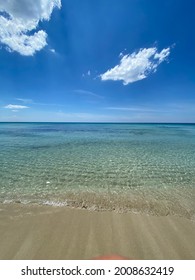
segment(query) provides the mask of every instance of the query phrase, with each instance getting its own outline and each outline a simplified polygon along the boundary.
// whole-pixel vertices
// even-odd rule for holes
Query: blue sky
[[[195,122],[195,72],[194,68],[195,58],[195,38],[194,34],[195,20],[195,5],[192,0],[185,1],[177,0],[152,1],[146,0],[81,0],[23,0],[19,2],[15,0],[0,1],[0,121],[53,121],[118,122]]]

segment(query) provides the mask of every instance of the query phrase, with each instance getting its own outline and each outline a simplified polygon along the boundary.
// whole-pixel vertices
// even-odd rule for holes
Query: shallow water
[[[61,206],[66,205],[87,208],[94,210],[114,210],[123,212],[127,211],[148,213],[156,215],[177,215],[193,219],[195,215],[195,125],[189,124],[106,124],[62,123],[0,123],[0,203],[31,203]]]

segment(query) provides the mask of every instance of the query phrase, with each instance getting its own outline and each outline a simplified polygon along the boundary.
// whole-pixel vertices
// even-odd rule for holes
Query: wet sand
[[[36,259],[90,259],[103,254],[118,254],[135,259],[195,259],[195,223],[187,219],[177,217],[167,216],[161,217],[127,213],[120,214],[115,212],[110,211],[100,212],[67,208],[63,207],[39,206],[27,206],[19,204],[11,205],[2,204],[0,207],[0,259]]]

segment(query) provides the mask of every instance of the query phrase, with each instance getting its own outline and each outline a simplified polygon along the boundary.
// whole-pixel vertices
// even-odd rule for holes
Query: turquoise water
[[[195,215],[195,125],[191,124],[101,124],[67,123],[0,123],[0,203],[18,203],[76,207],[94,210],[113,210],[123,212],[128,211],[146,213],[157,215],[177,215],[193,219]]]

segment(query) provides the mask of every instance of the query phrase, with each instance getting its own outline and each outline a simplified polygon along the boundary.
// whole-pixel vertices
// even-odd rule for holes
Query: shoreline
[[[108,211],[108,212],[112,211],[116,213],[128,213],[153,216],[174,216],[188,219],[194,222],[195,220],[195,207],[193,202],[195,201],[195,190],[190,190],[190,194],[186,191],[185,197],[179,197],[175,194],[177,200],[172,202],[172,194],[173,190],[168,190],[163,195],[157,191],[148,189],[147,192],[143,190],[138,193],[138,191],[122,192],[118,193],[114,191],[97,192],[93,191],[82,191],[74,192],[68,191],[63,194],[51,195],[51,194],[45,197],[31,196],[22,198],[18,197],[8,199],[8,198],[0,200],[0,205],[11,205],[21,207],[58,207],[83,210],[84,209],[97,212]]]
[[[91,259],[100,255],[111,254],[117,254],[134,259],[195,259],[195,244],[194,240],[195,232],[195,223],[187,219],[174,216],[149,216],[144,214],[122,213],[117,213],[113,211],[91,211],[84,209],[75,209],[67,207],[61,207],[26,205],[0,204],[0,259],[33,259],[31,260],[48,259],[54,260],[63,259],[68,260]]]

